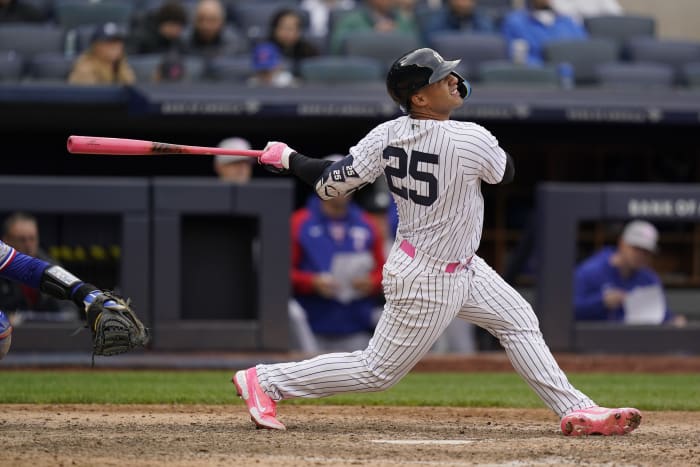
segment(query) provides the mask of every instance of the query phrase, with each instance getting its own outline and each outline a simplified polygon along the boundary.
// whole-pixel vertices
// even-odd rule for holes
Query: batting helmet
[[[395,61],[388,72],[386,82],[388,92],[394,101],[398,103],[404,111],[408,111],[410,107],[410,97],[422,88],[439,81],[450,74],[455,75],[459,79],[458,89],[463,99],[469,97],[471,90],[469,83],[460,75],[454,71],[459,64],[461,60],[445,61],[435,50],[428,48],[420,48],[406,54]]]

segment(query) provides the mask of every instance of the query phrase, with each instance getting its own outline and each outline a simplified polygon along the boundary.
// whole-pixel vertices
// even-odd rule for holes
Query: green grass
[[[0,403],[68,403],[159,404],[223,404],[240,403],[230,382],[231,373],[227,371],[1,371],[0,376]],[[440,406],[481,407],[513,407],[522,408],[543,407],[542,403],[515,373],[412,373],[387,392],[341,395],[323,399],[297,399],[288,403],[303,404]],[[629,373],[620,375],[575,373],[569,375],[573,384],[601,405],[616,406],[633,406],[647,410],[700,410],[700,374],[676,374],[666,375]]]

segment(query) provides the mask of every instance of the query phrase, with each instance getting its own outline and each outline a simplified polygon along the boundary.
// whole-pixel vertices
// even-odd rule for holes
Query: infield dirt
[[[2,466],[52,466],[284,466],[394,466],[505,465],[509,466],[564,465],[622,465],[669,466],[700,465],[700,412],[645,412],[641,428],[627,436],[574,438],[564,437],[559,430],[557,417],[547,410],[404,407],[310,406],[280,405],[280,419],[289,427],[287,432],[256,430],[247,418],[242,403],[228,406],[39,405],[1,405],[0,438],[2,442]]]

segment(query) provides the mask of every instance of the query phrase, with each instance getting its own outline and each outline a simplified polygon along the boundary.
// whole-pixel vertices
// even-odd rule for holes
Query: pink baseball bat
[[[71,135],[67,141],[67,149],[69,153],[78,154],[121,155],[153,155],[176,154],[201,155],[224,155],[258,157],[262,155],[264,151],[256,150],[228,149],[222,148],[180,145],[141,140],[118,138],[83,136]]]

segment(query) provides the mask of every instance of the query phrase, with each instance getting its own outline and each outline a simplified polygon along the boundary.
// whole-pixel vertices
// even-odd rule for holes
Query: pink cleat
[[[263,391],[258,382],[256,367],[254,367],[236,372],[232,380],[236,388],[238,396],[244,400],[247,406],[252,420],[258,428],[274,429],[279,430],[286,430],[286,426],[276,419],[276,403]]]
[[[642,417],[640,411],[634,408],[617,408],[592,407],[584,409],[576,410],[563,417],[561,421],[561,429],[564,435],[570,436],[593,435],[602,435],[606,436],[615,435],[623,435],[632,431],[640,425]]]

